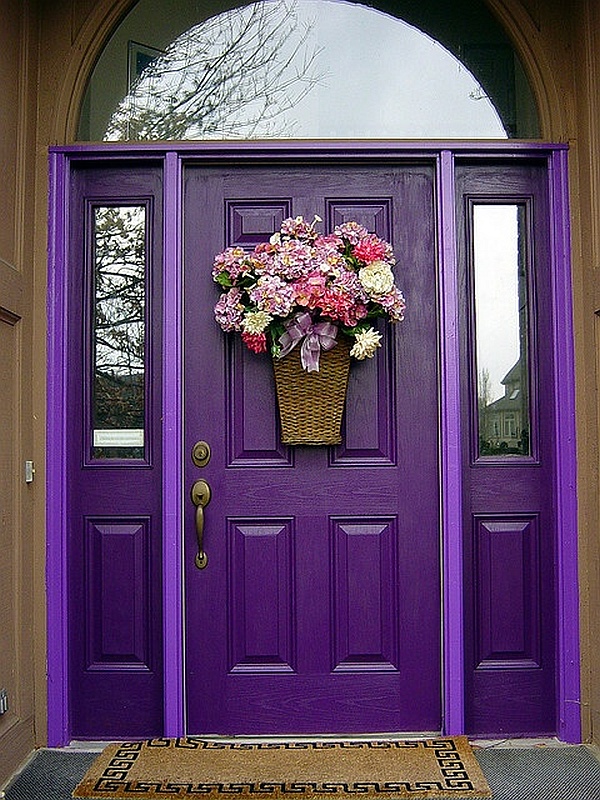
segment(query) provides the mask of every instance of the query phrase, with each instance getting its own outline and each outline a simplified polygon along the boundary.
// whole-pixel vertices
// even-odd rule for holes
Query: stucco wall
[[[583,711],[584,719],[589,720],[590,736],[600,746],[600,651],[598,644],[600,633],[599,453],[600,323],[600,25],[600,6],[591,0],[576,21],[573,36],[576,47],[572,60],[574,76],[576,125],[572,135],[575,155],[572,165],[572,185],[575,319],[576,323],[579,459],[580,548],[583,662],[582,675],[585,690]]]
[[[97,56],[112,30],[132,4],[131,0],[41,0],[34,15],[27,0],[4,0],[2,11],[3,46],[0,50],[0,164],[3,186],[3,215],[0,230],[0,550],[4,561],[0,576],[0,689],[6,684],[12,697],[10,713],[0,718],[0,783],[35,744],[45,743],[45,687],[44,528],[45,318],[47,195],[47,145],[73,141],[86,82]],[[600,291],[596,274],[600,266],[600,131],[599,98],[600,8],[595,0],[566,4],[561,0],[486,0],[516,45],[538,99],[543,138],[571,143],[573,270],[577,374],[583,662],[582,666],[584,735],[600,741],[600,652],[595,644],[600,637],[600,563],[598,555],[598,396],[596,343],[600,338]],[[22,481],[22,461],[32,456],[37,462],[36,481],[28,487]],[[41,47],[37,73],[38,30]]]
[[[0,52],[0,168],[2,199],[2,217],[0,225],[0,554],[0,689],[7,689],[9,708],[0,718],[0,783],[10,767],[19,763],[35,744],[34,703],[33,609],[35,599],[42,600],[42,594],[34,586],[34,540],[32,532],[34,515],[33,486],[26,486],[23,479],[23,460],[32,458],[33,447],[32,426],[31,357],[32,320],[31,307],[33,254],[31,232],[33,225],[33,164],[35,108],[34,82],[36,75],[35,41],[31,37],[29,2],[11,0],[2,6],[2,46]]]

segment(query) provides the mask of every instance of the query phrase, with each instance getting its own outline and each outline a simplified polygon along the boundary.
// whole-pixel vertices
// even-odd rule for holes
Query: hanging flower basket
[[[302,365],[300,348],[296,348],[284,358],[274,358],[273,362],[281,428],[281,440],[284,445],[336,445],[342,443],[341,430],[350,365],[350,342],[341,335],[332,349],[321,354],[319,371],[306,372]]]
[[[231,247],[214,257],[213,279],[224,289],[215,307],[215,318],[224,331],[239,333],[247,347],[256,353],[271,351],[273,357],[283,443],[328,445],[341,443],[341,425],[351,356],[359,360],[373,357],[380,346],[381,334],[371,325],[376,317],[386,317],[392,322],[403,320],[405,307],[404,297],[395,284],[392,268],[396,263],[391,245],[355,222],[344,222],[327,235],[318,234],[314,225],[322,220],[316,216],[311,224],[302,217],[286,219],[268,242],[260,243],[250,253],[240,247]]]

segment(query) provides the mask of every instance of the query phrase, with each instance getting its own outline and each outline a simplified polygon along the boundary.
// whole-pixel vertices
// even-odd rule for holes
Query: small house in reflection
[[[480,455],[516,454],[529,455],[529,422],[527,410],[526,388],[527,382],[523,372],[523,366],[520,359],[504,377],[501,382],[504,387],[504,395],[480,409]]]

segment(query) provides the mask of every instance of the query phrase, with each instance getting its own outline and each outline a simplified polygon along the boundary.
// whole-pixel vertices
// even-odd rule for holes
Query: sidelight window
[[[474,317],[474,357],[477,380],[477,448],[479,456],[531,456],[530,418],[529,329],[530,325],[526,225],[526,205],[521,203],[509,204],[473,203],[472,208],[472,270]]]
[[[144,459],[146,440],[146,357],[147,229],[145,205],[103,205],[92,208],[91,289],[89,318],[91,322],[91,388],[89,401],[92,433],[91,449],[92,459]]]

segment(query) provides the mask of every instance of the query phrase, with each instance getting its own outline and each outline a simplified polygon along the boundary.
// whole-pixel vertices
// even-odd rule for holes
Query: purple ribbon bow
[[[279,355],[280,359],[285,356],[303,339],[301,350],[301,359],[302,367],[309,372],[319,371],[320,350],[327,351],[336,346],[337,326],[329,322],[314,323],[310,314],[306,312],[300,312],[285,323],[286,331],[281,335],[279,342],[282,347]]]

